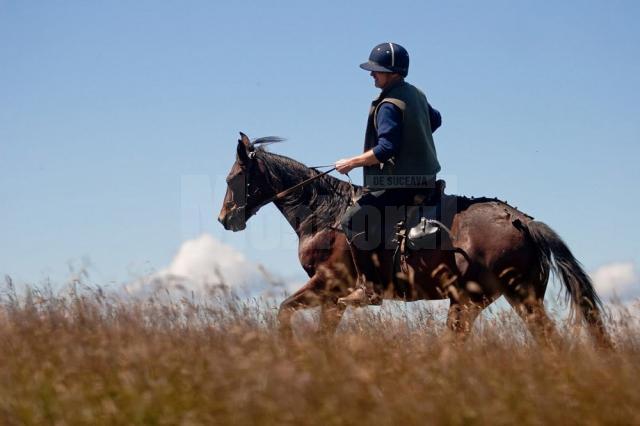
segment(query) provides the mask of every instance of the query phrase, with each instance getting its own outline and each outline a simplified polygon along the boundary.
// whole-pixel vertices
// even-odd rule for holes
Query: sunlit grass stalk
[[[640,424],[640,354],[638,321],[631,310],[622,306],[607,324],[617,343],[616,351],[600,351],[569,321],[559,323],[564,343],[554,348],[541,348],[530,339],[516,315],[501,312],[483,319],[465,345],[452,347],[444,342],[442,315],[428,307],[409,313],[396,309],[369,309],[350,313],[335,336],[316,336],[312,320],[298,319],[295,341],[283,341],[277,333],[276,306],[273,300],[242,299],[219,287],[206,296],[157,294],[138,300],[115,295],[77,282],[59,293],[47,288],[26,290],[19,295],[9,280],[0,299],[0,424],[319,424],[325,425],[380,424]]]

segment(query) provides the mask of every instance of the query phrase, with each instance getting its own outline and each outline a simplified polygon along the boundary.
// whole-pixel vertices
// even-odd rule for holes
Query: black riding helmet
[[[373,48],[370,54],[368,62],[361,64],[360,67],[365,70],[383,72],[393,72],[398,73],[405,77],[407,77],[409,65],[409,55],[405,48],[395,43],[390,42],[380,44]]]

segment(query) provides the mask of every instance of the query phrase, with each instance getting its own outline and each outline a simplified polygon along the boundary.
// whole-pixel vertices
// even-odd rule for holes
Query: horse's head
[[[258,150],[254,145],[260,142],[251,143],[246,134],[240,133],[241,137],[238,141],[236,159],[226,179],[228,185],[221,211],[218,217],[219,222],[228,230],[240,231],[246,228],[246,222],[270,199],[276,194],[275,189],[271,187],[267,170],[263,161],[258,158],[258,152],[265,154],[263,150]],[[274,137],[273,141],[278,141]]]

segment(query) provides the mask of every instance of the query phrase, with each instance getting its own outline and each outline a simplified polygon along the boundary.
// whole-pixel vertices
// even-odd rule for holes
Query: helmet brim
[[[375,63],[371,61],[369,61],[364,63],[360,64],[360,68],[361,68],[368,71],[385,72],[394,72],[394,71],[388,68]]]

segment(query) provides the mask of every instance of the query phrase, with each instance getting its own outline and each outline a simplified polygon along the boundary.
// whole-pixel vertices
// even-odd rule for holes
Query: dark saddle
[[[435,188],[427,192],[420,192],[414,196],[414,205],[419,206],[438,203],[437,202],[444,196],[444,192],[446,188],[446,181],[440,179],[435,182]]]
[[[446,181],[437,179],[434,190],[427,195],[423,194],[416,195],[413,206],[408,206],[405,220],[395,223],[395,237],[394,242],[399,252],[406,255],[411,251],[434,249],[446,249],[451,248],[451,235],[450,228],[453,217],[457,211],[457,196],[445,195]]]
[[[395,247],[393,257],[393,272],[392,279],[395,287],[399,294],[408,294],[412,291],[406,277],[410,277],[411,273],[408,259],[420,252],[442,250],[453,250],[453,237],[450,230],[451,224],[458,208],[457,203],[459,197],[445,194],[446,184],[444,180],[438,180],[433,191],[428,196],[421,199],[416,197],[414,205],[407,208],[405,220],[397,222],[395,226],[394,238],[392,243]]]

